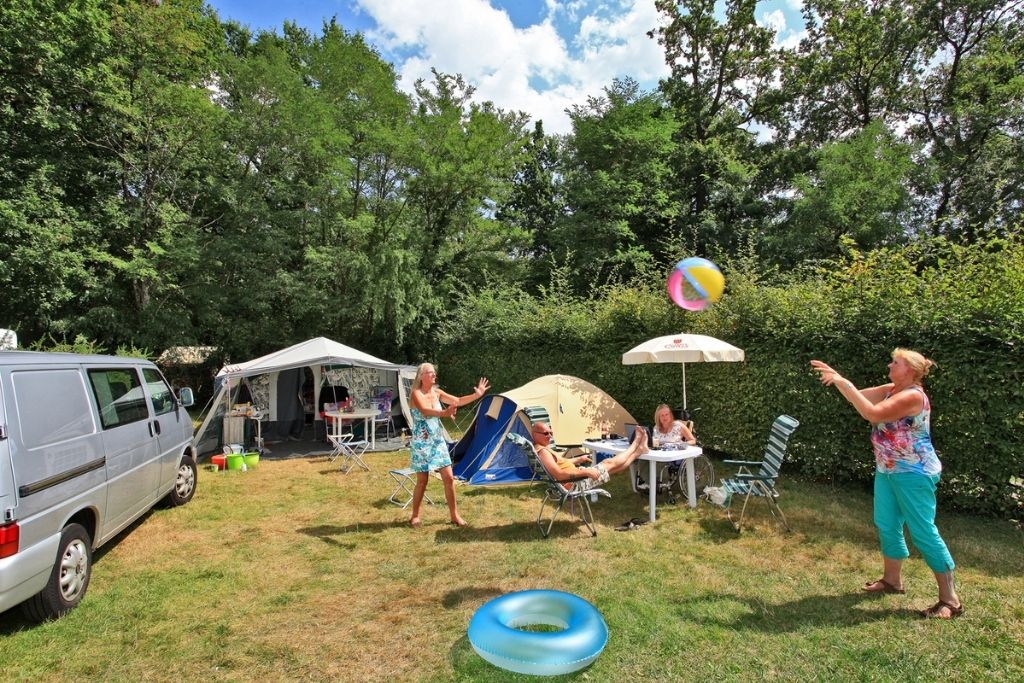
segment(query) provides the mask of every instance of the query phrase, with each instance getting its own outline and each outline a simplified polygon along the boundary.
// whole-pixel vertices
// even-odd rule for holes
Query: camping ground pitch
[[[57,681],[78,678],[129,681],[357,680],[470,681],[523,680],[482,661],[468,643],[465,630],[474,611],[493,596],[528,588],[555,588],[580,595],[598,607],[611,630],[607,650],[582,675],[589,681],[655,680],[1022,680],[1024,558],[1021,533],[1007,523],[940,513],[939,523],[958,561],[965,616],[951,624],[921,620],[912,611],[933,601],[934,580],[916,553],[906,566],[907,596],[869,597],[858,592],[861,582],[878,574],[879,564],[868,495],[788,479],[786,512],[795,532],[783,534],[762,507],[755,508],[750,529],[736,537],[720,511],[710,506],[661,508],[658,521],[631,532],[612,531],[622,521],[642,514],[645,504],[621,478],[609,483],[613,497],[594,506],[600,534],[594,539],[569,520],[559,520],[550,539],[541,539],[534,523],[540,492],[529,487],[459,488],[460,506],[471,528],[450,527],[443,506],[425,507],[423,529],[407,528],[408,514],[385,500],[391,490],[386,471],[408,463],[407,452],[370,455],[371,471],[344,475],[322,457],[263,462],[254,471],[221,475],[202,470],[196,499],[180,509],[155,511],[99,554],[86,600],[64,619],[33,627],[13,612],[0,616],[4,642],[0,664],[5,680]],[[429,493],[441,501],[440,482],[431,479]]]

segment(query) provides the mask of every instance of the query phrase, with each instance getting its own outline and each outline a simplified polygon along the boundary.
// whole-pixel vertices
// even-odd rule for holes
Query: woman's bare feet
[[[463,527],[468,526],[468,522],[466,522],[461,516],[457,516],[451,519],[451,523],[459,527]]]
[[[421,526],[421,521],[419,517],[415,517],[410,520],[410,526],[414,528],[420,528]]]
[[[649,452],[647,430],[642,428],[637,428],[635,433],[633,442],[637,447],[639,454],[644,454]]]

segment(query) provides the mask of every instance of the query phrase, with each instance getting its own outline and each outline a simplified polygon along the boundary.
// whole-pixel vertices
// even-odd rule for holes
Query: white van
[[[176,397],[157,367],[147,360],[122,357],[0,350],[0,613],[21,602],[24,613],[34,621],[60,617],[84,597],[91,575],[92,552],[162,500],[173,507],[189,502],[196,489],[195,454],[192,449],[192,423],[186,409],[193,401],[191,389],[183,389]]]

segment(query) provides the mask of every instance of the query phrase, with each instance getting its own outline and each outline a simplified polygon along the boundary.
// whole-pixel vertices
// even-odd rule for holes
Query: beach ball
[[[724,290],[724,277],[716,265],[707,259],[696,257],[692,257],[680,260],[667,278],[667,291],[672,301],[681,308],[692,311],[700,311],[710,304],[719,300]]]

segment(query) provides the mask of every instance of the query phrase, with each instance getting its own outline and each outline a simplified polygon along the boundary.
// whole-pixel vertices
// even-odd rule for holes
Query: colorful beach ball
[[[692,311],[699,311],[720,299],[724,290],[724,277],[716,265],[707,259],[696,257],[691,257],[679,261],[668,277],[667,286],[668,294],[674,303],[684,309]]]

